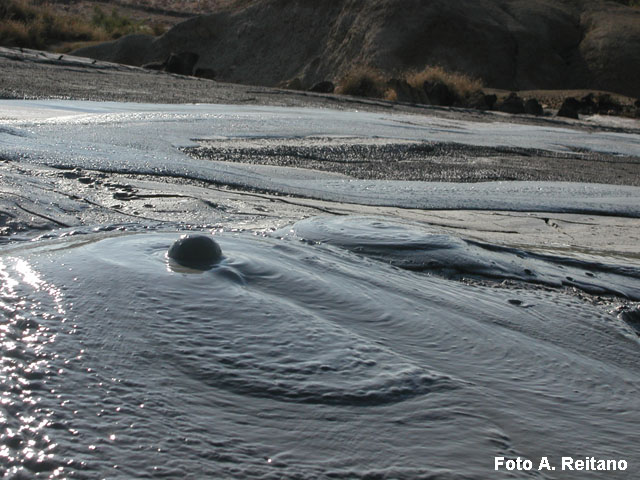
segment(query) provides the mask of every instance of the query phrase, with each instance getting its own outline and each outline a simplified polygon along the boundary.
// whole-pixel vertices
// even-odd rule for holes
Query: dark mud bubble
[[[220,261],[222,257],[222,252],[220,247],[215,240],[209,236],[203,235],[185,234],[172,244],[167,253],[168,257],[177,263],[183,266],[199,270],[206,270],[212,267]]]

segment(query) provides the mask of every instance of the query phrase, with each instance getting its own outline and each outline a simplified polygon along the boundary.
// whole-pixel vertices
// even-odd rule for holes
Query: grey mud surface
[[[237,190],[227,187],[173,177],[117,174],[77,169],[68,170],[0,161],[0,176],[3,180],[0,190],[0,244],[15,240],[30,240],[53,231],[69,235],[90,228],[101,229],[100,225],[121,226],[128,229],[135,225],[145,225],[155,228],[217,229],[230,227],[261,233],[280,229],[300,219],[318,215],[370,215],[387,216],[427,225],[444,232],[476,240],[565,255],[579,254],[623,258],[629,262],[640,266],[640,219],[610,216],[480,211],[437,211],[356,205]]]
[[[13,240],[30,239],[57,229],[73,234],[74,229],[107,225],[169,225],[198,229],[227,225],[257,231],[274,230],[308,216],[357,214],[391,216],[430,225],[451,233],[483,241],[569,254],[575,252],[624,257],[628,262],[639,263],[640,223],[638,219],[586,215],[477,211],[433,211],[351,205],[240,190],[172,177],[111,174],[97,171],[61,170],[0,159],[0,244]],[[580,152],[561,154],[452,145],[392,144],[351,145],[343,139],[338,144],[322,139],[304,144],[293,141],[276,143],[258,139],[251,143],[230,141],[204,144],[189,153],[218,160],[283,165],[325,170],[357,178],[440,180],[463,182],[494,180],[562,180],[630,185],[640,185],[640,156],[626,157]],[[387,102],[221,83],[202,79],[173,75],[75,57],[0,47],[0,98],[33,99],[58,98],[119,101],[179,103],[196,102],[321,107],[339,109],[413,113],[468,120],[553,125],[585,131],[603,130],[640,133],[640,127],[608,127],[550,117],[513,116],[498,113],[395,104]],[[381,162],[391,148],[394,153],[394,162]]]
[[[623,122],[618,126],[602,125],[547,116],[541,117],[397,103],[352,97],[222,83],[200,78],[182,76],[83,58],[23,49],[0,48],[0,99],[75,99],[105,101],[169,103],[205,103],[248,104],[408,113],[484,122],[508,122],[541,125],[553,125],[585,131],[605,131],[640,133],[640,122]],[[299,143],[280,144],[266,141],[249,146],[238,142],[219,142],[188,151],[195,156],[227,161],[299,167],[334,172],[356,178],[466,182],[508,180],[568,181],[640,186],[640,156],[628,157],[580,152],[562,154],[514,149],[477,147],[445,144],[427,145],[351,145],[326,142],[317,144]],[[388,161],[391,152],[394,161]]]

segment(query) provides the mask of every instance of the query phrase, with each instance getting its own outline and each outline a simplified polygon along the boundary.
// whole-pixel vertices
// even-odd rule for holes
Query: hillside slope
[[[199,55],[197,67],[214,70],[218,79],[232,82],[273,86],[298,78],[307,86],[322,80],[336,80],[357,64],[371,65],[390,73],[400,73],[436,64],[482,78],[487,86],[505,89],[601,89],[638,97],[640,92],[640,9],[600,0],[431,0],[334,0],[316,3],[303,0],[260,0],[252,2],[238,2],[232,6],[182,22],[160,37],[130,38],[79,50],[75,54],[111,61],[136,64],[164,61],[171,52],[193,51]]]

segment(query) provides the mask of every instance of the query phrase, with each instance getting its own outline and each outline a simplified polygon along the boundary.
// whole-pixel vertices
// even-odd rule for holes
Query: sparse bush
[[[378,70],[368,66],[357,66],[343,77],[338,83],[335,93],[358,96],[377,98],[384,98],[387,93],[387,89],[386,80],[382,73]]]
[[[366,66],[358,66],[352,70],[339,81],[336,93],[377,98],[383,98],[390,101],[396,101],[401,98],[405,99],[407,92],[398,92],[398,85],[404,85],[406,90],[412,91],[417,94],[410,97],[419,97],[418,92],[425,92],[424,87],[425,83],[447,90],[451,101],[441,104],[448,105],[455,104],[464,105],[468,104],[474,95],[481,91],[483,85],[481,81],[464,74],[448,71],[441,67],[428,67],[419,72],[410,72],[402,78],[395,78],[389,81],[379,70]],[[421,102],[415,99],[411,101]]]
[[[484,87],[480,80],[461,73],[448,71],[439,66],[430,66],[419,72],[413,72],[407,75],[406,81],[414,88],[423,88],[424,83],[428,82],[432,84],[441,83],[445,85],[460,99],[468,98],[474,93],[479,91]]]

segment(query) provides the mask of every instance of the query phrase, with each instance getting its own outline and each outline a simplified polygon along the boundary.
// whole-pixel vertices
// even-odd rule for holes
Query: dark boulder
[[[397,95],[397,101],[410,103],[425,104],[429,103],[429,100],[424,90],[412,86],[405,79],[392,78],[387,83],[388,87],[395,91]]]
[[[472,93],[468,99],[466,103],[468,107],[480,110],[492,110],[497,100],[497,96],[493,94],[487,95],[480,91]]]
[[[580,107],[580,102],[576,99],[572,97],[569,97],[565,99],[558,112],[557,115],[563,117],[577,119],[579,118],[578,112]]]
[[[602,114],[620,114],[623,109],[619,102],[614,99],[608,94],[602,94],[597,97],[597,113]]]
[[[532,115],[540,116],[543,115],[543,110],[542,106],[537,99],[533,98],[529,98],[531,99],[526,100],[524,104],[525,113]]]
[[[489,106],[489,110],[491,110],[494,108],[497,101],[497,96],[494,94],[487,94],[489,95],[485,95],[485,101]]]
[[[309,91],[317,93],[324,93],[326,94],[333,93],[335,89],[335,85],[331,82],[329,81],[322,81],[310,87]]]
[[[523,100],[515,92],[511,92],[507,97],[497,104],[496,110],[507,113],[514,114],[520,114],[525,113],[525,108]]]
[[[194,74],[194,76],[201,78],[209,79],[211,80],[215,80],[216,76],[216,72],[212,69],[208,68],[196,68]]]
[[[170,73],[189,76],[193,74],[194,68],[199,58],[198,54],[191,52],[183,52],[176,54],[174,53],[170,54],[165,63],[165,70]]]
[[[425,81],[423,85],[423,89],[427,96],[431,104],[441,106],[452,106],[456,100],[456,96],[446,84],[439,82],[432,83],[427,81]]]
[[[593,93],[589,93],[580,100],[580,105],[578,109],[579,114],[587,115],[591,115],[598,112],[598,106],[594,100],[594,96]]]

